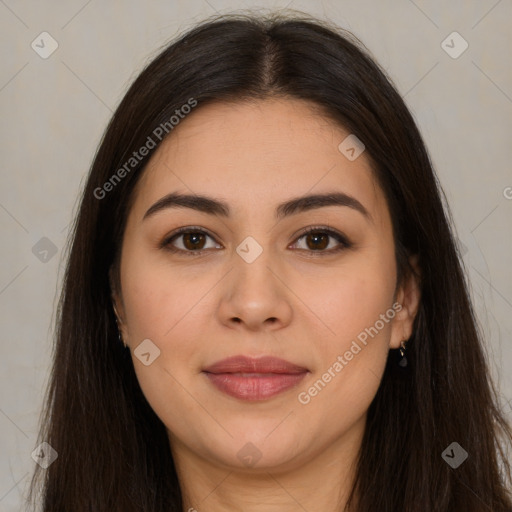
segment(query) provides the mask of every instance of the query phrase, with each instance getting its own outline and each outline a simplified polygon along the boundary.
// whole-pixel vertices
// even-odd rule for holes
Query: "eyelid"
[[[335,247],[330,249],[322,250],[296,249],[305,254],[310,258],[319,258],[332,256],[349,249],[353,248],[354,244],[349,239],[346,235],[336,229],[332,228],[328,225],[314,225],[306,228],[300,231],[298,235],[295,236],[294,241],[291,245],[297,244],[300,239],[311,233],[318,233],[325,234],[332,238],[336,239],[339,244]]]
[[[337,230],[332,228],[328,225],[315,225],[302,229],[298,234],[294,235],[294,241],[289,245],[294,245],[303,237],[311,233],[319,233],[326,234],[338,241],[339,246],[328,250],[318,250],[318,251],[303,249],[298,250],[307,252],[315,256],[327,255],[336,253],[344,249],[347,249],[353,246],[352,242],[342,233]],[[171,241],[183,234],[188,233],[201,233],[206,235],[213,239],[217,244],[222,245],[215,239],[217,238],[206,229],[198,226],[186,226],[177,229],[169,235],[165,237],[160,244],[160,248],[165,249],[171,252],[189,255],[200,255],[209,251],[212,249],[204,249],[193,251],[180,249],[172,246]]]
[[[210,249],[206,249],[195,251],[185,251],[171,246],[171,241],[176,238],[183,234],[192,232],[193,233],[201,233],[206,235],[213,239],[216,243],[220,245],[217,241],[214,235],[204,228],[197,226],[184,226],[172,232],[171,234],[167,235],[159,245],[161,249],[166,249],[172,252],[178,252],[190,254],[200,254],[209,250]],[[168,248],[172,247],[172,249]]]

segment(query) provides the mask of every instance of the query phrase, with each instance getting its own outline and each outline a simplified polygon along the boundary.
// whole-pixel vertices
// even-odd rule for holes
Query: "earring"
[[[405,368],[409,365],[408,364],[407,358],[405,354],[406,348],[406,341],[408,340],[402,340],[401,343],[399,351],[400,351],[400,361],[399,359],[398,364],[401,368]]]
[[[112,303],[115,315],[115,319],[118,332],[118,337],[119,341],[123,343],[124,347],[127,348],[127,344],[126,343],[123,339],[121,334],[121,330],[119,328],[118,316],[116,308],[114,303]]]

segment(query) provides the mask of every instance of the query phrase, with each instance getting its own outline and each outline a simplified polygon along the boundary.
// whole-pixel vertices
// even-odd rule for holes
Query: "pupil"
[[[203,238],[203,235],[199,233],[189,233],[184,235],[185,246],[189,249],[198,249],[197,241],[201,242],[200,241],[202,240],[197,240]],[[191,244],[188,243],[192,240]]]
[[[315,241],[312,248],[315,249],[313,248],[319,249],[317,248],[323,249],[327,246],[325,242],[327,237],[323,234],[311,234],[310,237],[315,240]],[[318,240],[319,238],[323,238],[323,245],[322,243],[318,244]]]

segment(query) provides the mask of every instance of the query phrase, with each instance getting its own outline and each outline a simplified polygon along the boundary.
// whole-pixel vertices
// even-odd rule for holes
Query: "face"
[[[123,338],[129,344],[137,377],[146,399],[167,428],[173,451],[178,457],[187,455],[224,467],[250,467],[282,469],[298,466],[331,449],[339,452],[362,437],[367,410],[378,388],[388,352],[410,336],[418,296],[411,281],[398,288],[392,227],[386,200],[373,175],[365,151],[358,158],[337,148],[350,133],[316,113],[306,101],[285,99],[251,103],[213,104],[198,108],[182,121],[155,153],[138,183],[123,242],[120,273],[121,289],[115,296]],[[224,204],[183,201],[149,209],[168,194],[203,196]],[[298,197],[332,195],[326,199],[294,202]],[[234,356],[247,357],[216,366],[212,365]]]

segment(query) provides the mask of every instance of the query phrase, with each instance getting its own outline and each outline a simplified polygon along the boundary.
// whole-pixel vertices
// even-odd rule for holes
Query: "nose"
[[[264,252],[252,263],[248,263],[237,256],[234,263],[235,267],[227,276],[223,285],[218,312],[220,321],[231,328],[253,331],[264,330],[276,330],[284,327],[290,323],[293,313],[292,306],[290,300],[293,295],[286,285],[286,277],[278,269],[279,267],[272,263]]]

